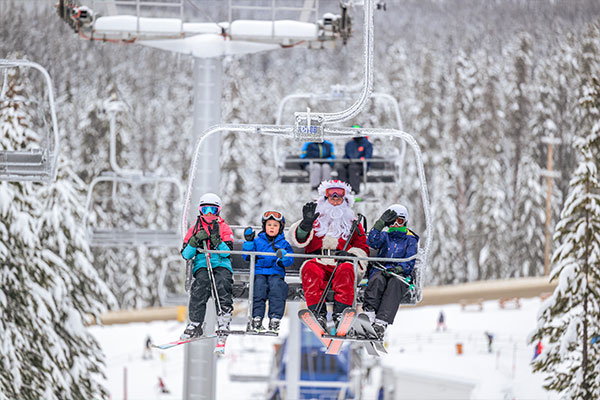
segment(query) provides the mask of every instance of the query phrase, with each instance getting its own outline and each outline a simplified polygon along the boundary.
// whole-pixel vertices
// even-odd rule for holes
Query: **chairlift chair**
[[[0,59],[0,106],[4,107],[12,102],[22,102],[26,107],[35,108],[35,112],[40,125],[34,128],[40,129],[41,141],[39,147],[26,150],[0,150],[0,180],[16,182],[21,181],[48,182],[55,179],[57,171],[57,162],[60,143],[56,116],[52,81],[46,69],[36,63],[25,60],[14,60]],[[18,99],[11,99],[7,98],[8,78],[8,70],[16,68],[36,70],[41,73],[47,95],[45,100],[42,94],[36,99],[26,99],[22,101]]]
[[[172,278],[182,278],[181,272],[185,267],[185,262],[182,257],[179,255],[166,257],[161,261],[161,269],[158,282],[158,292],[159,302],[161,306],[168,306],[187,305],[189,298],[184,289],[184,282],[172,282]],[[182,290],[177,291],[177,287]]]
[[[351,160],[340,158],[332,160],[306,159],[300,158],[299,154],[289,154],[281,158],[278,140],[273,140],[273,152],[279,179],[283,183],[309,183],[308,171],[303,166],[307,164],[328,162],[336,165],[342,163],[363,163],[363,183],[366,187],[368,183],[393,183],[402,180],[404,160],[406,149],[406,143],[402,141],[401,146],[393,160],[387,157],[375,156],[368,160]],[[352,99],[351,94],[357,90],[353,87],[346,87],[334,84],[329,92],[321,93],[299,93],[286,96],[279,104],[276,122],[278,126],[281,122],[286,103],[296,99],[303,99],[321,101],[348,101]],[[392,108],[399,130],[402,130],[402,121],[398,103],[394,97],[386,93],[372,92],[370,98],[384,100]],[[335,167],[332,173],[335,177]]]
[[[405,303],[414,304],[420,301],[422,296],[423,272],[427,265],[427,261],[432,239],[432,224],[426,180],[420,147],[412,135],[397,129],[381,129],[375,128],[359,129],[333,126],[338,123],[349,120],[357,115],[368,101],[372,87],[373,41],[372,29],[373,25],[373,0],[366,0],[363,37],[365,61],[363,71],[364,77],[362,90],[357,101],[347,109],[336,113],[311,113],[309,109],[305,112],[295,112],[295,125],[241,124],[223,124],[213,126],[202,132],[197,142],[191,162],[185,201],[181,216],[180,235],[184,236],[195,219],[190,214],[191,201],[200,155],[200,150],[205,139],[214,134],[233,133],[271,136],[275,138],[289,138],[301,141],[321,142],[326,139],[349,138],[362,134],[374,137],[394,137],[402,139],[411,147],[415,155],[416,169],[420,185],[420,196],[424,214],[426,231],[417,253],[409,259],[415,259],[415,272],[416,278],[414,295]],[[252,301],[255,253],[250,255],[250,269],[248,275],[248,299]],[[240,252],[235,249],[225,252],[217,250],[201,250],[199,252],[239,254]],[[290,255],[295,258],[311,258],[315,255],[296,254]],[[239,270],[234,261],[234,279]],[[378,259],[378,261],[400,261],[402,260]],[[251,320],[251,304],[247,319]],[[356,257],[353,261],[356,269]]]
[[[123,202],[119,189],[127,184],[130,189],[134,187],[154,186],[155,194],[152,198],[157,200],[160,185],[166,195],[177,195],[172,201],[176,204],[183,199],[183,188],[179,180],[174,177],[163,177],[144,173],[138,170],[123,169],[117,164],[116,153],[116,114],[122,109],[117,105],[109,108],[110,126],[110,150],[109,154],[110,164],[113,170],[93,179],[89,187],[86,202],[86,216],[84,220],[90,245],[101,247],[125,247],[135,245],[153,246],[155,247],[180,246],[181,238],[176,227],[176,223],[163,224],[161,227],[143,228],[123,226],[97,226],[97,220],[92,224],[90,220],[90,214],[98,214],[93,212],[98,210],[98,201],[101,189],[96,189],[100,183],[109,183],[112,188],[109,199],[114,203]],[[130,190],[128,194],[130,200],[133,192]]]

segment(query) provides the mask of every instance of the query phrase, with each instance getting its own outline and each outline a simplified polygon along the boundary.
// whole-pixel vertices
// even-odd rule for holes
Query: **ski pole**
[[[411,278],[409,277],[404,277],[390,271],[379,263],[375,262],[371,265],[375,268],[379,270],[387,273],[396,278],[406,285],[408,286],[409,290],[414,291],[415,287],[413,283],[411,283]]]
[[[336,260],[336,264],[333,270],[326,286],[317,305],[316,310],[316,314],[319,315],[321,309],[325,303],[326,297],[329,290],[332,284],[332,280],[339,264]],[[351,240],[355,233],[359,225],[362,214],[358,214],[357,219],[353,223],[351,231],[342,251],[346,251],[349,245]]]
[[[208,253],[208,246],[205,240],[203,243],[204,250],[206,251],[205,255],[209,279],[211,283],[211,291],[213,291],[213,296],[215,300],[217,315],[221,315],[222,311],[219,298],[212,268],[210,258],[210,253]]]

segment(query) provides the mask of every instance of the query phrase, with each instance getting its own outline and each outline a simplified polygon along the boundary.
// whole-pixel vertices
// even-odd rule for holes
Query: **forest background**
[[[524,276],[540,276],[544,271],[545,180],[541,173],[546,164],[547,148],[541,138],[556,135],[563,143],[554,149],[554,169],[560,172],[552,191],[552,221],[556,222],[568,190],[569,180],[576,165],[574,139],[589,132],[594,121],[584,117],[580,105],[583,83],[600,74],[600,3],[593,0],[544,1],[406,0],[387,2],[387,11],[376,12],[374,90],[393,95],[399,102],[404,130],[414,135],[423,151],[434,222],[434,242],[425,282],[431,285]],[[85,184],[104,171],[109,171],[109,123],[107,110],[114,101],[124,105],[118,121],[118,163],[124,168],[138,169],[187,181],[195,142],[192,130],[193,86],[192,58],[140,46],[82,40],[57,17],[51,1],[1,0],[0,5],[0,57],[26,58],[47,68],[54,81],[63,155]],[[222,121],[229,123],[274,123],[279,102],[287,95],[298,92],[324,93],[334,84],[353,85],[360,82],[362,62],[361,22],[362,11],[354,13],[355,32],[349,43],[334,50],[282,49],[263,53],[224,58]],[[308,187],[299,186],[292,189],[278,181],[272,138],[228,134],[223,137],[221,191],[225,206],[222,214],[230,224],[257,224],[265,207],[281,207],[290,222],[301,216],[301,204],[313,196]],[[157,283],[162,260],[177,253],[178,249],[137,247],[116,249],[93,248],[93,266],[116,297],[118,308],[144,307],[158,304]],[[122,226],[151,226],[167,222],[176,227],[182,206],[172,195],[153,197],[151,192],[130,195],[112,210],[93,211],[92,222]],[[401,187],[387,184],[370,185],[366,193],[377,201],[356,206],[373,222],[389,203],[402,202],[410,208],[412,226],[418,233],[425,230],[413,158],[408,151]],[[393,111],[375,102],[351,122],[366,127],[395,127]],[[224,6],[214,1],[195,1],[213,20],[225,20]],[[399,144],[375,140],[375,155],[393,155]],[[282,155],[299,152],[298,143],[281,141],[275,150]],[[307,105],[298,101],[286,109],[284,122],[290,123],[294,111],[301,111]],[[311,109],[341,109],[344,104],[311,104]],[[323,10],[336,12],[337,1],[322,2]],[[344,141],[335,142],[337,155],[342,156]],[[78,195],[85,204],[85,186]]]

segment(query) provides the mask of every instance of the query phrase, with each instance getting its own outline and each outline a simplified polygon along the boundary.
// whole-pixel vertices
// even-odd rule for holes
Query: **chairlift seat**
[[[383,162],[371,162],[368,169],[366,179],[368,183],[392,183],[396,182],[396,169],[393,161],[383,161],[387,159],[380,156],[374,156],[371,160]],[[300,159],[299,155],[291,155],[286,157],[283,169],[280,174],[280,179],[282,183],[309,183],[309,174],[304,168],[302,162],[294,161]],[[312,162],[323,163],[327,163],[331,160],[321,159],[313,159]],[[337,173],[334,168],[332,172],[332,177],[337,177]]]
[[[40,150],[33,150],[31,151],[0,151],[0,180],[13,181],[49,181],[53,179],[51,166],[49,162],[49,158],[46,151]]]
[[[96,247],[127,247],[139,245],[150,247],[181,246],[181,238],[178,230],[130,229],[97,229],[95,228],[88,231],[88,238],[91,246]]]

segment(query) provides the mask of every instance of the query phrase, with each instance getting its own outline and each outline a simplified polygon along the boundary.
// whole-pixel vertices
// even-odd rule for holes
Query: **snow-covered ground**
[[[541,301],[537,299],[521,300],[521,309],[502,309],[497,301],[484,302],[482,312],[471,306],[464,310],[458,305],[404,308],[397,313],[395,325],[389,329],[387,338],[389,354],[381,356],[381,364],[398,369],[408,369],[428,374],[455,377],[476,383],[472,399],[556,399],[557,395],[545,391],[542,387],[543,376],[532,373],[530,363],[534,349],[525,339],[535,326],[535,317]],[[155,322],[146,324],[133,324],[91,328],[92,333],[97,337],[106,355],[107,385],[113,400],[124,399],[124,370],[127,375],[127,399],[180,399],[183,387],[183,346],[163,351],[153,350],[153,359],[147,360],[142,358],[146,338],[149,334],[155,343],[166,342],[177,338],[185,324],[174,322]],[[277,338],[232,336],[228,340],[227,353],[218,363],[217,399],[263,399],[267,384],[230,381],[230,374],[267,374]],[[436,331],[438,314],[442,309],[446,317],[447,331]],[[158,394],[158,376],[164,380],[170,394]],[[487,330],[494,335],[492,353],[488,352]],[[462,344],[463,354],[457,355],[457,342]],[[287,332],[287,321],[284,317],[282,335]],[[364,392],[364,398],[371,398],[374,390]]]

